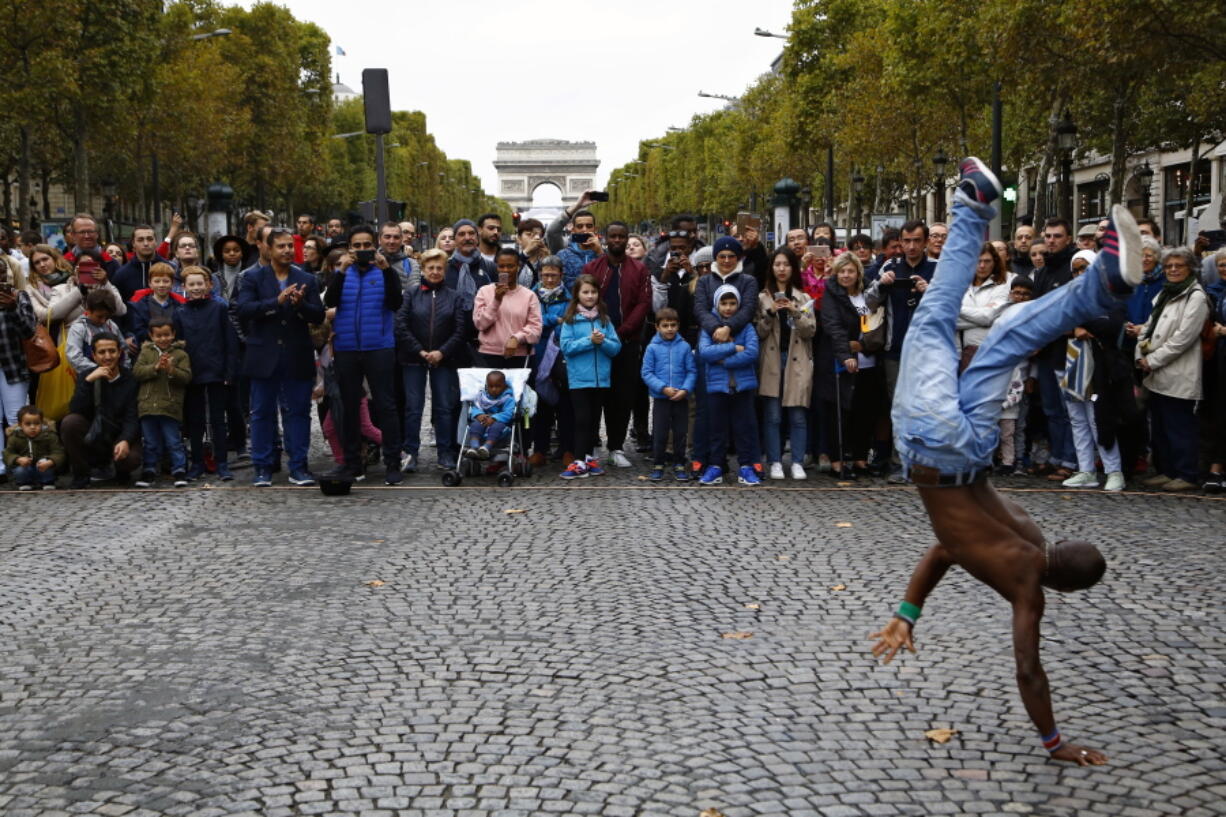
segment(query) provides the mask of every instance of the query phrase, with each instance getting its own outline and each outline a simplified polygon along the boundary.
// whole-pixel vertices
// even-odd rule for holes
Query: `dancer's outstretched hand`
[[[1080,766],[1095,765],[1105,765],[1108,760],[1107,756],[1096,750],[1081,746],[1066,743],[1050,755],[1053,759],[1076,764]]]
[[[870,640],[877,640],[872,649],[874,657],[880,657],[884,655],[883,663],[888,664],[900,648],[904,647],[912,653],[916,653],[911,634],[911,626],[900,618],[894,617],[879,631],[870,635]]]

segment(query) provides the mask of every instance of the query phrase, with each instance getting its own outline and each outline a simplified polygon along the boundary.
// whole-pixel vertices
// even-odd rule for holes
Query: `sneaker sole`
[[[969,164],[973,166],[971,173],[978,174],[991,184],[994,190],[994,194],[990,201],[984,202],[979,194],[981,189],[973,180],[969,179],[976,188],[976,201],[983,204],[991,204],[1000,198],[1003,193],[1003,188],[999,180],[987,165],[977,157],[967,157],[961,164],[959,168],[960,173],[965,177],[967,172],[963,169]]]
[[[312,486],[316,484],[316,481],[312,479],[305,480],[301,479],[289,478],[288,481],[291,484],[297,486]]]
[[[1117,204],[1112,207],[1111,215],[1118,241],[1120,279],[1131,288],[1142,284],[1143,278],[1140,229],[1130,211],[1121,205]]]

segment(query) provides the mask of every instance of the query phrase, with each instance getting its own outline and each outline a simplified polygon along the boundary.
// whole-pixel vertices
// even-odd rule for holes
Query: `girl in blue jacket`
[[[758,337],[751,322],[745,325],[729,342],[715,343],[710,332],[704,329],[699,336],[699,355],[705,367],[707,395],[711,421],[711,454],[710,463],[699,480],[702,485],[720,484],[723,480],[722,463],[727,453],[729,425],[732,429],[739,466],[738,481],[742,484],[753,486],[761,484],[755,468],[758,457],[758,432],[755,405],[757,382]],[[735,286],[724,284],[716,290],[713,297],[713,312],[724,317],[735,315],[740,303],[740,292]]]
[[[592,454],[602,407],[609,391],[612,360],[620,350],[621,344],[614,327],[609,321],[596,278],[584,274],[575,282],[574,297],[568,305],[559,328],[559,345],[565,360],[575,426],[575,459],[560,476],[565,479],[584,478],[605,473]]]

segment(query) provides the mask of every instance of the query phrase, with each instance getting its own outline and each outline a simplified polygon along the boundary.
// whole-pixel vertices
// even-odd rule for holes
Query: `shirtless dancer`
[[[1108,759],[1102,752],[1064,742],[1054,722],[1047,679],[1039,658],[1040,623],[1044,609],[1044,587],[1063,592],[1092,587],[1105,572],[1105,559],[1091,543],[1072,541],[1047,543],[1038,527],[1018,505],[997,493],[987,478],[998,439],[998,419],[1011,372],[1024,357],[1085,321],[1108,311],[1114,297],[1126,297],[1141,279],[1140,235],[1128,210],[1115,205],[1101,252],[1086,273],[1040,299],[1009,308],[996,323],[960,379],[953,331],[962,298],[972,279],[986,227],[996,211],[990,204],[1000,195],[1000,183],[979,159],[969,158],[962,163],[949,234],[935,276],[916,311],[908,331],[892,415],[897,449],[911,480],[917,487],[938,540],[917,565],[895,617],[876,634],[873,653],[889,662],[902,646],[913,652],[912,631],[925,600],[951,566],[957,565],[998,592],[1013,607],[1013,637],[1019,690],[1025,706],[1052,758],[1082,765],[1101,765]]]

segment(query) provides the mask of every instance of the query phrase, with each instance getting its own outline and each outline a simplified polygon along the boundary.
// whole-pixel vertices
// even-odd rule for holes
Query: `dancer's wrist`
[[[895,613],[896,617],[908,623],[913,628],[919,619],[922,613],[922,608],[919,606],[904,600],[899,605]]]
[[[1053,728],[1052,732],[1048,735],[1042,737],[1043,747],[1052,755],[1056,752],[1065,744],[1058,728]]]

